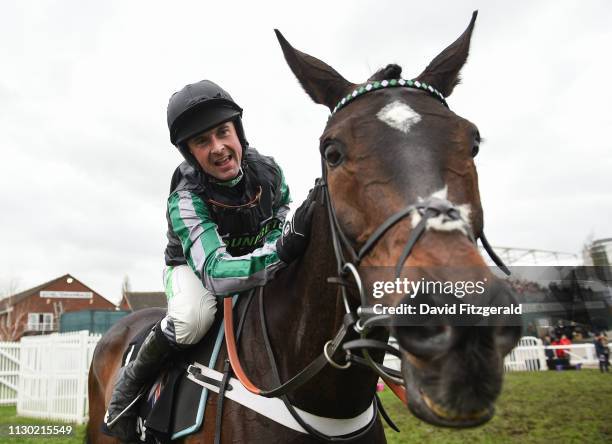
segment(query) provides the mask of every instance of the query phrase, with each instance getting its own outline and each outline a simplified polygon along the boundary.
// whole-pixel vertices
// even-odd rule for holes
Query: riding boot
[[[160,369],[175,350],[163,333],[158,323],[153,328],[144,341],[135,359],[123,367],[113,391],[105,419],[106,426],[110,433],[124,442],[136,441],[136,412],[131,404],[146,384],[155,377]],[[123,412],[129,407],[128,411]]]

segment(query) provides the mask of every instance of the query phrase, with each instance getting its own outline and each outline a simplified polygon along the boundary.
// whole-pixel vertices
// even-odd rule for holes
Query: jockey
[[[125,366],[114,389],[105,420],[112,435],[128,441],[136,434],[135,413],[126,412],[113,422],[131,403],[145,384],[153,378],[165,361],[178,351],[199,343],[214,321],[218,296],[230,295],[263,285],[273,277],[277,271],[301,255],[307,246],[314,203],[312,192],[282,229],[290,200],[289,190],[280,168],[273,159],[257,152],[246,140],[241,120],[242,110],[227,92],[207,79],[184,87],[170,98],[167,113],[171,143],[177,147],[185,159],[173,173],[167,206],[168,244],[165,253],[164,283],[168,302],[168,313],[149,333],[134,360]]]

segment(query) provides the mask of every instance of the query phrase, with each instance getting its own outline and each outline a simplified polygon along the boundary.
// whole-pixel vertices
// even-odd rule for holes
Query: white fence
[[[91,335],[86,331],[80,332],[27,337],[21,338],[20,363],[17,404],[17,414],[24,416],[81,423],[87,419],[87,382],[88,372],[94,348],[101,335]]]
[[[546,347],[552,350],[562,349],[566,351],[572,365],[588,366],[597,367],[599,363],[598,358],[595,353],[595,349],[593,344],[583,344],[561,345],[544,347],[540,339],[533,337],[522,337],[518,345],[505,357],[504,364],[504,369],[506,372],[515,371],[534,371],[547,370],[547,365],[545,351]],[[400,369],[401,365],[399,358],[388,354],[385,357],[385,365],[398,370]],[[397,348],[397,342],[394,338],[391,338],[389,344]],[[612,351],[612,344],[609,345]]]
[[[599,362],[594,345],[589,343],[585,344],[558,345],[545,347],[540,339],[533,337],[522,337],[518,345],[505,359],[504,366],[506,371],[528,371],[547,370],[545,349],[549,349],[554,351],[560,349],[565,350],[572,365],[587,366],[597,367]],[[608,346],[612,349],[612,343]]]
[[[15,342],[0,342],[0,405],[5,405],[16,404],[17,400],[19,374],[20,344]]]
[[[504,369],[506,372],[511,371],[528,371],[545,370],[547,369],[545,352],[540,339],[533,337],[522,337],[520,340],[518,345],[505,357],[504,364]],[[592,344],[590,348],[595,348]]]

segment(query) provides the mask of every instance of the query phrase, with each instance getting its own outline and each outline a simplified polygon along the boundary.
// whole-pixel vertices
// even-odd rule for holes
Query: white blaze
[[[406,104],[398,100],[383,107],[377,114],[378,119],[392,127],[406,133],[410,132],[410,128],[421,120],[421,116]]]

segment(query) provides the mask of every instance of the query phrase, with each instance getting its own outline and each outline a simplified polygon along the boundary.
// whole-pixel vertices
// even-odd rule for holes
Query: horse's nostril
[[[459,214],[458,210],[454,209],[450,209],[447,214],[451,219],[456,220],[460,218],[460,214]]]
[[[451,328],[447,326],[399,326],[394,329],[394,335],[402,349],[419,358],[430,360],[445,354],[451,346]]]

